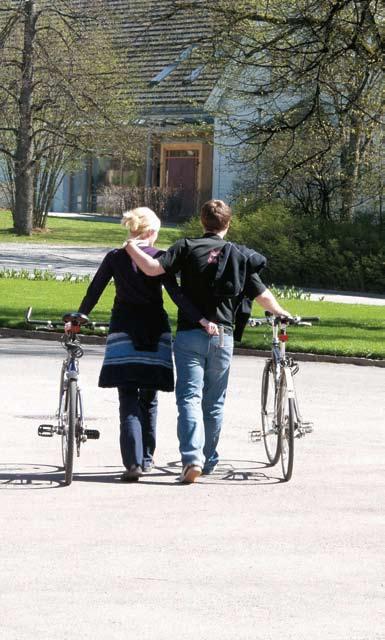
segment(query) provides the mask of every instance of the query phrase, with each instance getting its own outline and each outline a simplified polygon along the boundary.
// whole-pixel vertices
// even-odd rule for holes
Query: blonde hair
[[[158,232],[161,226],[161,222],[157,215],[149,207],[139,207],[123,213],[121,224],[129,229],[131,235],[137,237],[146,236],[150,232]]]

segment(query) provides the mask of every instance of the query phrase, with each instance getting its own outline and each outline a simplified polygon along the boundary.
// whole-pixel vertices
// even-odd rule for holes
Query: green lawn
[[[127,236],[127,231],[118,223],[91,221],[66,218],[57,218],[49,217],[47,223],[47,229],[41,232],[35,232],[29,237],[20,237],[15,234],[12,227],[12,218],[9,212],[0,209],[0,242],[40,244],[59,244],[93,246],[113,247],[120,246]],[[180,233],[178,229],[164,226],[160,231],[157,244],[161,248],[170,246],[179,237]]]
[[[321,320],[320,324],[309,327],[290,328],[288,350],[325,354],[379,358],[385,358],[385,307],[362,305],[354,305],[294,300],[290,301],[284,300],[282,305],[294,314],[320,316]],[[0,326],[24,327],[23,317],[27,306],[33,306],[33,317],[40,318],[59,319],[65,311],[77,309],[87,287],[85,283],[73,283],[53,281],[37,281],[0,279]],[[269,348],[271,335],[267,326],[246,330],[243,342],[243,346],[265,349]],[[114,286],[108,286],[91,317],[97,321],[108,320],[114,294]],[[165,293],[166,307],[175,330],[176,309]],[[254,315],[261,315],[261,309],[255,304]]]

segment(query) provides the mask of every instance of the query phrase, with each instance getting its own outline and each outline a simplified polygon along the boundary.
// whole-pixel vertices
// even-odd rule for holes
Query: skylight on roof
[[[204,65],[200,65],[200,66],[196,68],[189,74],[183,78],[182,82],[184,85],[193,83],[201,74],[204,68]]]
[[[188,59],[197,45],[192,43],[190,46],[183,50],[181,52],[176,60],[172,63],[163,68],[160,72],[149,81],[149,85],[153,86],[158,84],[170,75],[178,66],[182,62]]]
[[[151,85],[156,85],[166,78],[174,71],[178,64],[177,62],[172,63],[172,64],[167,66],[148,82]]]

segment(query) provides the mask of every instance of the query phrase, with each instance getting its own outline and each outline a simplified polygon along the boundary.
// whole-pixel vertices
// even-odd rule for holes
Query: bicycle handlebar
[[[312,326],[312,322],[319,322],[321,318],[314,316],[293,316],[292,318],[285,316],[275,316],[267,312],[265,318],[250,318],[248,321],[248,325],[252,327],[259,326],[266,324],[286,324],[300,326]]]
[[[74,324],[82,325],[88,327],[93,328],[100,327],[104,327],[108,326],[108,322],[101,323],[97,322],[90,321],[86,315],[75,312],[71,312],[64,315],[62,321],[40,320],[31,320],[32,311],[32,307],[28,307],[28,308],[25,314],[25,321],[29,324],[37,326],[42,326],[48,329],[53,329],[57,327],[62,327],[69,322],[75,320]]]

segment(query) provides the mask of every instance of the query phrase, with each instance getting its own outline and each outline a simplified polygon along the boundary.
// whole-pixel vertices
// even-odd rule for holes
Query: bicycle
[[[249,318],[248,326],[254,327],[269,324],[272,328],[272,345],[271,356],[266,360],[262,376],[261,403],[262,433],[257,430],[251,431],[251,438],[254,442],[263,438],[265,450],[269,463],[273,466],[281,459],[283,477],[285,481],[289,481],[292,475],[294,458],[294,439],[302,437],[313,431],[313,424],[303,420],[300,411],[294,383],[294,376],[299,370],[299,363],[286,354],[286,343],[288,339],[287,325],[302,326],[311,326],[313,322],[319,322],[319,317],[303,317],[297,316],[293,318],[274,316],[266,312],[266,318]]]
[[[85,428],[82,394],[79,382],[79,360],[83,355],[83,350],[81,346],[79,333],[82,326],[95,327],[106,327],[105,323],[90,322],[86,315],[75,312],[68,313],[63,316],[62,321],[36,320],[31,320],[32,306],[26,310],[25,319],[27,323],[51,331],[58,327],[68,326],[61,339],[61,343],[67,354],[61,366],[59,390],[59,403],[56,415],[57,425],[41,424],[38,428],[38,435],[42,437],[53,437],[54,433],[61,437],[63,467],[65,474],[65,485],[70,485],[73,478],[73,471],[75,444],[77,456],[79,458],[81,445],[89,439],[99,439],[100,431]]]

